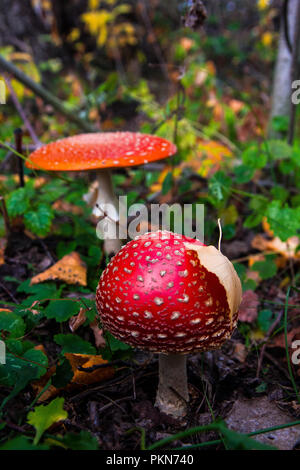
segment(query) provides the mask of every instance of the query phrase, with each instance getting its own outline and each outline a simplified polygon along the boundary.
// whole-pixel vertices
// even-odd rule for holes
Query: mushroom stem
[[[160,409],[160,411],[175,418],[183,418],[187,413],[187,406],[189,399],[187,380],[187,376],[186,355],[180,354],[159,354],[159,382],[155,405]]]
[[[104,240],[104,250],[107,255],[115,254],[121,249],[121,241],[118,237],[119,208],[118,200],[115,194],[110,170],[106,169],[97,170],[97,175],[98,187],[97,196],[93,210],[93,215],[104,218],[97,224],[97,233],[101,235]]]

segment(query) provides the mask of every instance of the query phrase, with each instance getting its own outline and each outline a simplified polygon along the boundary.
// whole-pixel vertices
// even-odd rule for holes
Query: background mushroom
[[[128,132],[108,132],[102,133],[81,134],[56,141],[39,148],[32,153],[26,162],[26,166],[30,168],[54,171],[88,171],[95,170],[98,184],[93,187],[93,192],[87,195],[86,200],[94,203],[93,214],[99,216],[107,215],[107,230],[105,236],[104,249],[107,254],[117,253],[121,246],[121,241],[117,239],[109,239],[109,233],[114,231],[119,219],[119,209],[111,178],[111,169],[115,168],[141,165],[168,157],[176,153],[176,146],[165,139],[155,136],[140,133]]]
[[[241,300],[242,292],[240,280],[231,262],[216,247],[203,245],[200,241],[166,231],[157,231],[142,235],[126,244],[112,260],[103,272],[98,285],[96,296],[97,308],[104,327],[117,338],[133,346],[160,353],[159,360],[159,381],[156,404],[162,412],[178,418],[183,417],[187,412],[188,394],[186,360],[187,353],[217,349],[230,337],[237,323],[238,310]]]

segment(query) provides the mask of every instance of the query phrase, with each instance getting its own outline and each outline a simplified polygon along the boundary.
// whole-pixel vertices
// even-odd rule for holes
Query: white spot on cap
[[[171,320],[175,320],[179,318],[180,316],[180,312],[176,311],[172,313],[171,316]]]
[[[155,297],[154,300],[155,304],[159,306],[160,305],[164,303],[163,299],[158,297]]]
[[[187,303],[189,302],[189,296],[187,294],[183,294],[183,298],[180,298],[176,299],[180,302]]]

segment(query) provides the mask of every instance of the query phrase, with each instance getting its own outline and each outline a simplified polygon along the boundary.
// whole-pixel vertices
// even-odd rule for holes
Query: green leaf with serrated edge
[[[267,163],[267,155],[264,153],[260,151],[260,149],[255,146],[254,146],[247,148],[242,154],[242,158],[243,164],[247,167],[254,169],[264,168]]]
[[[35,211],[32,210],[25,213],[24,218],[25,227],[34,233],[39,236],[45,236],[50,230],[52,220],[54,216],[53,209],[52,211],[51,207],[45,204],[40,204],[37,210]]]
[[[62,353],[92,354],[96,354],[96,349],[88,342],[76,335],[70,334],[58,334],[54,336],[54,341],[62,347]]]
[[[282,241],[286,241],[289,238],[297,234],[297,232],[300,226],[300,207],[292,208],[287,205],[282,206],[280,201],[275,200],[270,203],[267,208],[265,214],[270,225],[270,229],[274,232],[274,235],[279,237]]]
[[[50,302],[44,311],[45,316],[49,319],[54,319],[58,322],[63,322],[69,320],[73,316],[78,314],[80,309],[80,303],[69,299],[62,299],[60,300],[55,300]]]
[[[21,337],[24,335],[25,331],[25,324],[22,318],[14,312],[0,311],[0,333],[3,332],[8,332],[10,333],[10,337]]]
[[[35,407],[34,411],[29,412],[27,416],[27,422],[35,428],[36,434],[34,440],[34,445],[38,444],[39,441],[45,431],[53,424],[59,421],[67,419],[68,414],[63,408],[64,402],[64,398],[56,398],[51,402],[47,405],[42,405]]]
[[[31,376],[30,380],[36,379],[40,377],[46,373],[47,368],[48,364],[48,360],[45,354],[41,351],[32,348],[27,350],[17,357],[9,351],[7,349],[6,360],[6,365],[0,365],[0,384],[4,386],[12,387],[17,381],[19,377],[21,380],[25,370],[27,367],[31,372]],[[9,349],[9,341],[6,348]]]
[[[7,210],[10,217],[14,217],[18,215],[21,215],[25,213],[29,206],[29,200],[26,193],[26,189],[24,188],[20,188],[16,190],[11,192],[8,197],[6,203]]]

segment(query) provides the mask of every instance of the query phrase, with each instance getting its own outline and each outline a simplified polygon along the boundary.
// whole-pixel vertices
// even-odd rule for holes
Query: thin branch
[[[50,104],[60,113],[66,117],[84,131],[89,132],[94,132],[97,130],[94,126],[78,116],[78,110],[70,110],[55,96],[47,90],[41,85],[34,81],[14,65],[6,60],[0,55],[0,68],[12,75],[25,86],[34,92],[38,96]]]
[[[24,123],[24,124],[28,131],[36,147],[40,147],[42,144],[40,140],[38,138],[34,130],[26,116],[26,115],[23,109],[13,88],[10,80],[6,73],[5,75],[5,81],[8,88],[10,90],[11,98],[13,102],[15,107]]]

